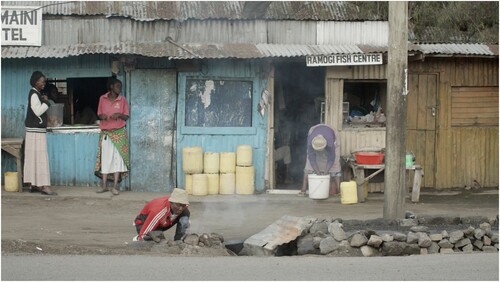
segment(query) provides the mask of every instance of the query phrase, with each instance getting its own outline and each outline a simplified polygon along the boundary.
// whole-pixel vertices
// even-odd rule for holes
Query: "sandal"
[[[109,189],[107,188],[101,188],[103,187],[99,188],[100,189],[96,190],[96,193],[103,193],[109,191]]]
[[[113,188],[111,191],[112,194],[116,196],[117,195],[119,195],[119,191],[117,189]]]
[[[305,197],[306,196],[306,192],[301,191],[296,195],[300,197]]]

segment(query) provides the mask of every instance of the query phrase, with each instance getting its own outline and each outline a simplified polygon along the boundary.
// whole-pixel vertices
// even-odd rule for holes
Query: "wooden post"
[[[389,1],[389,27],[388,50],[388,76],[387,114],[385,168],[385,181],[384,204],[383,215],[384,219],[391,219],[404,218],[404,206],[406,190],[405,173],[406,135],[406,120],[407,116],[406,111],[407,80],[408,28],[407,20],[408,8],[408,2],[400,1]]]

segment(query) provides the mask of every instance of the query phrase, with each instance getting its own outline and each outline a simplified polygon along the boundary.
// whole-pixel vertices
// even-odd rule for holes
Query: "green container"
[[[410,167],[414,165],[414,157],[413,153],[406,153],[406,167]]]

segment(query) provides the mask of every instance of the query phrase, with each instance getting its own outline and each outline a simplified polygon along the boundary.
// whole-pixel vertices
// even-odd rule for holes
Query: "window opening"
[[[252,107],[253,85],[253,81],[237,80],[221,80],[193,78],[186,78],[185,126],[198,127],[252,127]]]
[[[76,125],[97,125],[97,110],[99,99],[99,97],[107,92],[107,83],[108,77],[99,77],[95,78],[47,78],[47,84],[43,92],[47,94],[54,103],[64,104],[63,117],[63,124],[67,126]]]
[[[385,111],[387,92],[387,84],[386,80],[346,80],[344,83],[344,87],[342,111],[343,127],[385,127],[386,120]]]

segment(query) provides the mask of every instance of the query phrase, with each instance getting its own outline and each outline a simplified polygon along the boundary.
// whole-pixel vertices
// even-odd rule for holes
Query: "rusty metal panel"
[[[388,34],[389,30],[387,21],[375,21],[353,22],[328,22],[322,21],[317,23],[317,45],[357,45],[380,46],[387,46],[388,42]]]
[[[171,70],[141,70],[132,70],[130,77],[130,91],[128,95],[131,111],[131,116],[128,123],[130,131],[130,161],[131,165],[130,178],[130,187],[132,191],[165,192],[172,191],[174,187],[175,167],[175,153],[174,149],[175,137],[175,112],[177,100],[176,95],[176,72]]]
[[[254,5],[245,1],[64,1],[2,1],[2,6],[43,6],[43,13],[53,15],[76,15],[81,16],[96,15],[129,17],[138,20],[149,21],[159,19],[176,20],[183,21],[189,19],[250,19],[259,18],[263,19],[298,20],[361,20],[358,10],[356,5],[347,1],[270,1],[269,5],[264,5],[259,13],[246,13],[245,5]]]

